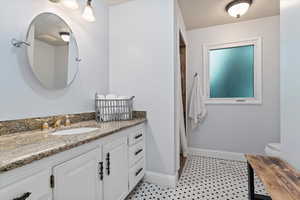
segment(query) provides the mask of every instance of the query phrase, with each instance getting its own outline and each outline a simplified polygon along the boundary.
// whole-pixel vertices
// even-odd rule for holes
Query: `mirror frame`
[[[33,67],[31,63],[30,64],[28,49],[28,45],[26,48],[26,55],[30,69],[34,76],[40,83],[44,88],[51,90],[62,90],[67,88],[71,86],[75,80],[78,75],[79,71],[79,65],[81,61],[80,56],[79,49],[75,34],[74,33],[71,27],[62,17],[55,13],[51,12],[42,12],[34,16],[29,25],[27,29],[26,37],[26,41],[28,41],[30,30],[36,19],[40,16],[46,14],[53,15],[57,17],[61,20],[67,25],[75,39],[75,43],[77,51],[77,55],[76,59],[77,65],[77,70],[71,82],[64,87],[58,88],[52,88],[45,85],[35,73],[33,70]]]

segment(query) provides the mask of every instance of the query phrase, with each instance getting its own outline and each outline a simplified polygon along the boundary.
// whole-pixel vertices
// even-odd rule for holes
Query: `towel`
[[[119,109],[120,116],[122,120],[128,120],[130,117],[129,113],[128,115],[129,111],[129,108],[127,104],[127,101],[131,98],[128,96],[119,96],[118,99],[120,100],[119,102],[120,106],[119,104],[120,108]]]
[[[105,99],[105,95],[103,95],[96,93],[95,97],[97,98],[95,99]]]
[[[106,99],[113,100],[119,99],[118,98],[118,96],[114,94],[108,94],[107,96],[106,94]]]
[[[201,90],[201,85],[200,76],[197,74],[194,78],[194,80],[191,92],[190,104],[189,109],[188,116],[191,122],[191,126],[193,130],[195,128],[203,121],[207,114],[207,111],[204,103],[202,89]]]

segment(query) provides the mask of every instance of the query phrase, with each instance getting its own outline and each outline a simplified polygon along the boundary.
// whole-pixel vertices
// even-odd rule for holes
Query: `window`
[[[260,37],[255,39],[247,40],[236,42],[213,45],[205,45],[204,48],[205,89],[206,103],[218,103],[241,104],[262,104],[261,93],[261,41]]]

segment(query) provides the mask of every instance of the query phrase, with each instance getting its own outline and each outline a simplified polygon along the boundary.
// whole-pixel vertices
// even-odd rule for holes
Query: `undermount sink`
[[[51,134],[54,135],[58,136],[65,135],[71,135],[82,134],[98,130],[100,128],[73,128],[75,129],[71,129],[65,130],[57,131]]]

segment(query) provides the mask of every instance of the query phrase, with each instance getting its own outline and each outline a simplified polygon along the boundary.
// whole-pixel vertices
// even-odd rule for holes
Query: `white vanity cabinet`
[[[129,156],[129,189],[130,191],[134,189],[134,188],[143,177],[144,177],[145,173],[145,131],[144,126],[137,126],[129,135],[128,139],[129,151],[128,150]]]
[[[101,157],[101,149],[97,148],[80,156],[54,167],[53,172],[51,179],[53,190],[53,194],[54,200],[81,200],[85,199],[90,200],[102,200],[102,182],[100,173]]]
[[[104,175],[104,200],[121,200],[125,198],[129,193],[128,182],[129,181],[128,176],[129,176],[128,171],[128,150],[127,137],[123,137],[115,140],[108,144],[103,145],[103,154],[105,170]]]
[[[0,200],[124,200],[140,180],[144,177],[145,169],[145,156],[144,123],[130,128],[122,130],[113,134],[52,156],[0,175]]]

